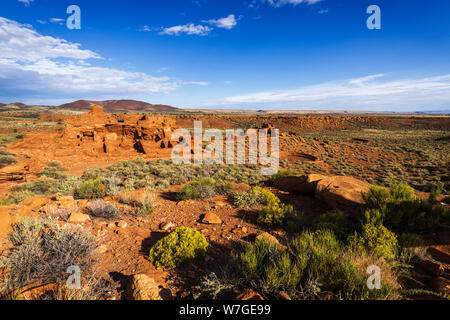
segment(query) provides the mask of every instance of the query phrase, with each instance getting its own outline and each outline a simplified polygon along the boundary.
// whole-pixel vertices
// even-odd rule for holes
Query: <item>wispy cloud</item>
[[[209,34],[213,29],[207,26],[201,25],[195,25],[191,23],[191,24],[172,26],[174,27],[165,28],[159,33],[161,34],[172,35],[176,35],[177,36],[181,34],[194,35],[205,36]]]
[[[56,24],[60,24],[60,25],[64,24],[64,21],[66,20],[59,18],[51,18],[48,20],[52,23]]]
[[[29,27],[8,19],[0,17],[0,79],[0,97],[18,97],[25,95],[35,98],[47,96],[47,99],[81,97],[103,97],[114,96],[147,95],[155,93],[167,93],[187,84],[192,85],[205,85],[205,82],[191,82],[165,77],[156,77],[140,72],[132,72],[109,67],[92,65],[97,60],[107,60],[91,50],[82,49],[80,44],[72,43],[62,39],[42,35]]]
[[[275,7],[281,7],[287,5],[291,5],[296,6],[300,4],[302,4],[311,5],[322,1],[324,0],[259,0],[262,2],[266,2],[272,6]]]
[[[237,20],[234,14],[230,14],[229,16],[223,18],[217,19],[206,20],[202,21],[202,22],[211,24],[219,28],[222,28],[230,30],[231,29],[237,25]]]
[[[260,92],[226,98],[226,103],[260,105],[268,107],[310,108],[341,109],[382,109],[395,111],[395,108],[401,108],[405,111],[429,107],[450,107],[450,75],[446,75],[423,78],[414,78],[395,80],[380,80],[386,76],[382,74],[377,74],[359,78],[300,87],[295,89]]]
[[[20,2],[25,4],[25,6],[29,6],[34,0],[17,0]]]

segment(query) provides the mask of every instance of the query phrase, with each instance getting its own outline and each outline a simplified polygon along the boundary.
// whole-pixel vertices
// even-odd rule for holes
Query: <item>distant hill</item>
[[[0,107],[5,107],[5,108],[14,110],[15,109],[21,109],[29,107],[25,104],[18,102],[13,102],[15,103],[6,104],[0,103]]]
[[[83,100],[79,100],[74,102],[61,105],[59,108],[70,110],[89,110],[91,105],[99,105],[103,106],[106,112],[114,113],[115,112],[125,112],[129,111],[142,112],[167,112],[179,110],[180,109],[170,106],[166,105],[152,104],[140,101],[130,100],[115,100],[97,101]]]

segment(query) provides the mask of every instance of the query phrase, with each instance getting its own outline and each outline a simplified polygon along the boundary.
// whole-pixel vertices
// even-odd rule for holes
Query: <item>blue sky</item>
[[[1,0],[0,8],[0,102],[8,103],[18,101],[33,104],[59,104],[79,99],[135,99],[149,102],[170,104],[178,107],[268,109],[278,110],[293,109],[401,111],[450,110],[450,1],[380,0],[139,0]],[[81,30],[69,30],[66,26],[67,6],[77,4],[81,10]],[[368,6],[374,4],[381,8],[381,30],[369,30],[366,25]]]

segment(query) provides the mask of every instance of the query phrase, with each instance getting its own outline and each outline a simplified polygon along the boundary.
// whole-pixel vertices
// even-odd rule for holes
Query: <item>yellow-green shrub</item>
[[[203,234],[194,229],[186,227],[178,227],[168,235],[157,242],[150,250],[149,259],[156,267],[169,269],[174,268],[188,261],[203,257],[207,251],[208,243]]]
[[[279,226],[283,225],[284,221],[287,216],[291,216],[294,217],[299,215],[292,205],[287,205],[280,202],[277,197],[278,201],[272,201],[267,204],[259,213],[257,221],[260,223],[272,226]]]
[[[85,199],[97,199],[105,197],[107,191],[107,187],[101,179],[97,179],[95,180],[87,181],[81,184],[76,190],[76,195],[78,198]]]
[[[398,251],[398,242],[396,234],[387,229],[386,227],[381,224],[375,224],[367,223],[362,226],[362,230],[360,234],[356,233],[349,238],[349,242],[353,247],[359,251],[364,250],[364,249],[375,256],[383,258],[388,261],[394,260],[396,258]]]
[[[233,203],[236,207],[241,208],[258,208],[263,207],[270,203],[280,202],[277,196],[270,191],[266,189],[256,186],[251,189],[245,193],[237,193],[233,194]]]

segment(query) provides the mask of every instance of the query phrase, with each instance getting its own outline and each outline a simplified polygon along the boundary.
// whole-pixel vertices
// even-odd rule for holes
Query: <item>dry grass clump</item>
[[[9,239],[12,244],[12,249],[0,262],[0,266],[3,270],[4,277],[2,285],[2,296],[13,298],[34,288],[43,287],[50,285],[51,289],[47,290],[40,298],[47,299],[99,299],[108,290],[105,280],[95,280],[96,266],[98,259],[96,253],[99,244],[97,239],[88,232],[77,227],[69,225],[60,226],[53,218],[33,219],[27,218],[18,223],[9,235]],[[72,290],[66,286],[69,276],[68,271],[75,266],[81,271],[80,275],[81,286]]]

